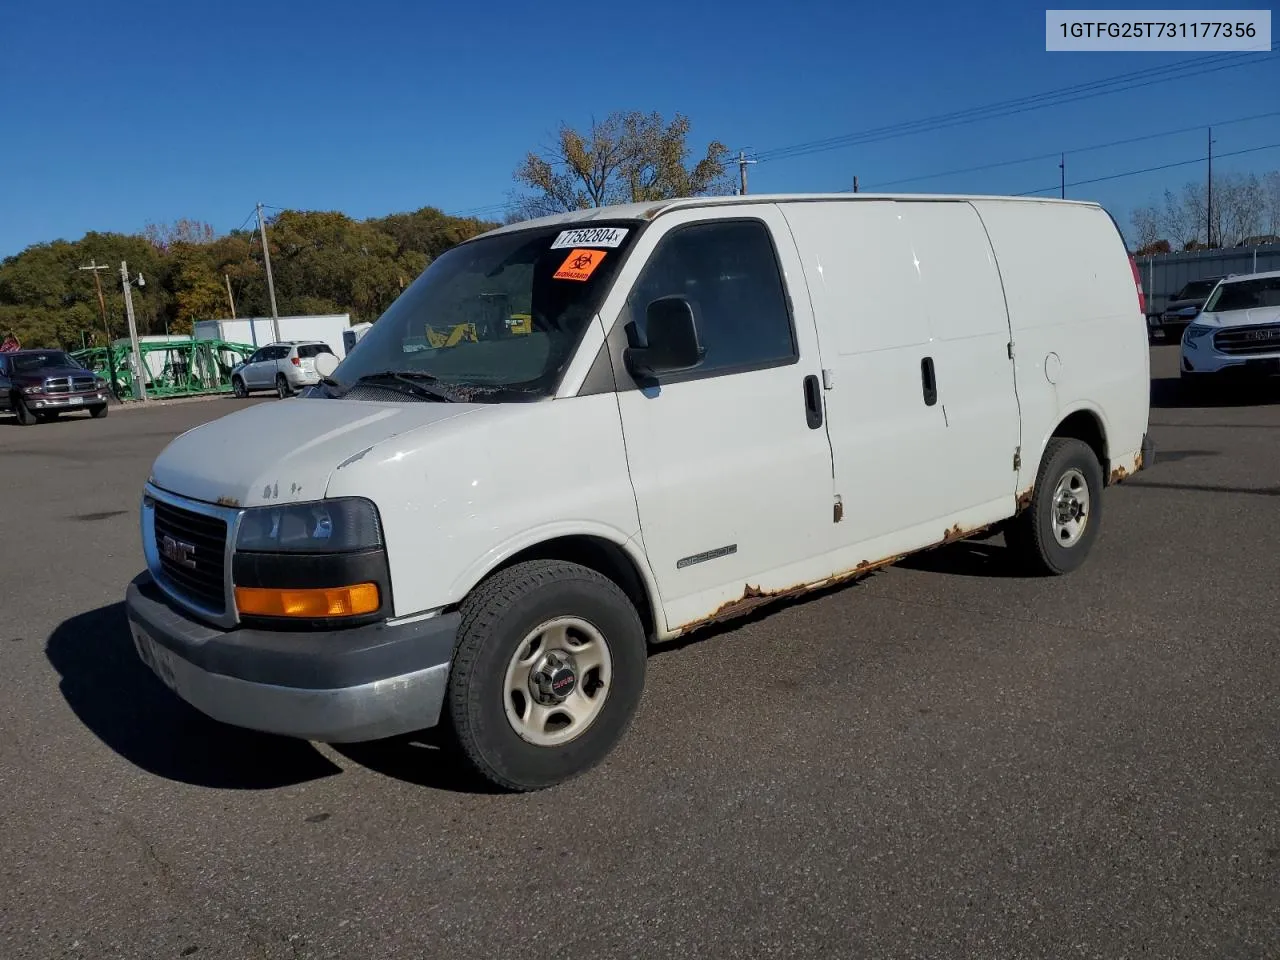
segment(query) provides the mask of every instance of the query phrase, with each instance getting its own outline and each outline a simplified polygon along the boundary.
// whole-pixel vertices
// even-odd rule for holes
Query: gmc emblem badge
[[[169,535],[164,535],[161,540],[161,553],[167,559],[182,566],[193,569],[196,565],[194,557],[195,545],[180,541]]]
[[[1280,338],[1280,327],[1275,328],[1248,331],[1247,339],[1258,341],[1274,339]]]

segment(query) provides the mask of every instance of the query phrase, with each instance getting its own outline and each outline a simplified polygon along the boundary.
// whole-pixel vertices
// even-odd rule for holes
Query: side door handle
[[[937,401],[937,388],[933,357],[924,357],[921,362],[921,374],[923,395],[926,406],[934,406]]]
[[[804,377],[803,390],[807,424],[812,429],[816,429],[822,426],[823,422],[821,389],[819,379],[815,374]]]

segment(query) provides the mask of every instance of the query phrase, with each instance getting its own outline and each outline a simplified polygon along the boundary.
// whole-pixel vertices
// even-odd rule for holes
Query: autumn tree
[[[515,196],[513,217],[517,219],[625,202],[641,202],[673,197],[730,193],[733,189],[726,170],[729,149],[718,140],[710,142],[701,158],[691,164],[692,149],[688,142],[691,126],[689,120],[679,113],[668,123],[659,113],[614,112],[602,121],[592,121],[584,133],[562,123],[553,146],[539,153],[529,152],[513,174],[518,185],[533,192]]]

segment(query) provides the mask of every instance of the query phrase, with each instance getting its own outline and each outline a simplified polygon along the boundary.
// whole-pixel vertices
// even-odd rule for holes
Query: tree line
[[[1180,191],[1166,190],[1162,200],[1136,208],[1131,214],[1133,237],[1140,255],[1244,245],[1263,241],[1272,242],[1280,233],[1280,170],[1261,175],[1227,174],[1213,176],[1212,182],[1212,216],[1209,201],[1210,184],[1203,180],[1186,182]]]
[[[196,220],[182,220],[167,225],[149,224],[137,234],[90,232],[79,240],[38,243],[0,262],[0,339],[11,332],[26,346],[77,348],[107,342],[93,275],[78,268],[94,263],[110,267],[100,275],[111,339],[128,335],[118,266],[126,260],[132,275],[143,274],[145,286],[133,292],[139,334],[189,334],[194,321],[233,316],[244,317],[271,314],[258,230],[241,228],[219,236],[209,224]],[[497,221],[454,216],[430,206],[411,212],[358,221],[339,212],[286,210],[272,214],[267,231],[279,314],[350,313],[353,322],[375,320],[428,264],[451,246],[499,225]],[[689,143],[691,122],[679,113],[669,121],[656,113],[619,111],[580,130],[562,124],[549,147],[528,153],[516,168],[503,222],[515,222],[541,215],[622,202],[642,202],[670,197],[732,192],[725,145],[714,140],[695,158]]]

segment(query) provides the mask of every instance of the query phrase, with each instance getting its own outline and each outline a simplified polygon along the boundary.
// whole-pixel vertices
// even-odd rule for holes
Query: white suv
[[[1193,389],[1211,380],[1280,377],[1280,270],[1263,273],[1231,276],[1221,281],[1209,297],[1200,313],[1184,332],[1181,343],[1180,372],[1182,382]]]
[[[315,368],[315,358],[321,354],[334,354],[329,346],[321,341],[284,341],[263,346],[242,363],[233,368],[231,375],[233,390],[237,397],[247,397],[251,391],[274,389],[280,398],[288,397],[305,387],[317,384],[320,378]]]

